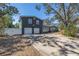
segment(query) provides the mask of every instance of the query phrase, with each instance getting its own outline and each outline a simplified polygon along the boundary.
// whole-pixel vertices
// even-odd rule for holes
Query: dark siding
[[[42,33],[42,29],[43,21],[36,17],[25,17],[21,17],[22,23],[22,34],[24,34],[24,28],[32,28],[32,32],[34,35],[34,28],[39,28],[40,29],[40,33]],[[32,24],[29,24],[28,22],[29,18],[33,19],[32,20]],[[39,26],[37,23],[36,25],[36,20],[39,20]]]

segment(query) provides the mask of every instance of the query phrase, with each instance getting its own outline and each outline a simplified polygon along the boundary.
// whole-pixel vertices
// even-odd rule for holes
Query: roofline
[[[34,17],[40,19],[38,20],[43,20],[35,16],[20,16],[20,18],[23,17]]]

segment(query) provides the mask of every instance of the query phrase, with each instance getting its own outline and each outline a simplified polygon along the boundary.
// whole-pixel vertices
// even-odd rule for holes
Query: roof
[[[29,18],[36,18],[40,20],[41,20],[41,19],[35,16],[20,16],[21,19],[22,17]]]

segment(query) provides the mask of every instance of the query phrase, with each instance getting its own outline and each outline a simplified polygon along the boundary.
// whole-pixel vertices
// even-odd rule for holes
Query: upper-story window
[[[40,25],[39,24],[39,20],[36,20],[36,24]]]
[[[31,24],[32,24],[32,19],[28,19],[28,23]]]

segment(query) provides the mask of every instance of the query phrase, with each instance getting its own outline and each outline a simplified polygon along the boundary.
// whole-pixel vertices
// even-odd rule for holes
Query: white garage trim
[[[24,34],[32,34],[32,28],[24,28]]]
[[[34,28],[34,33],[39,33],[39,31],[40,33],[39,28]]]

